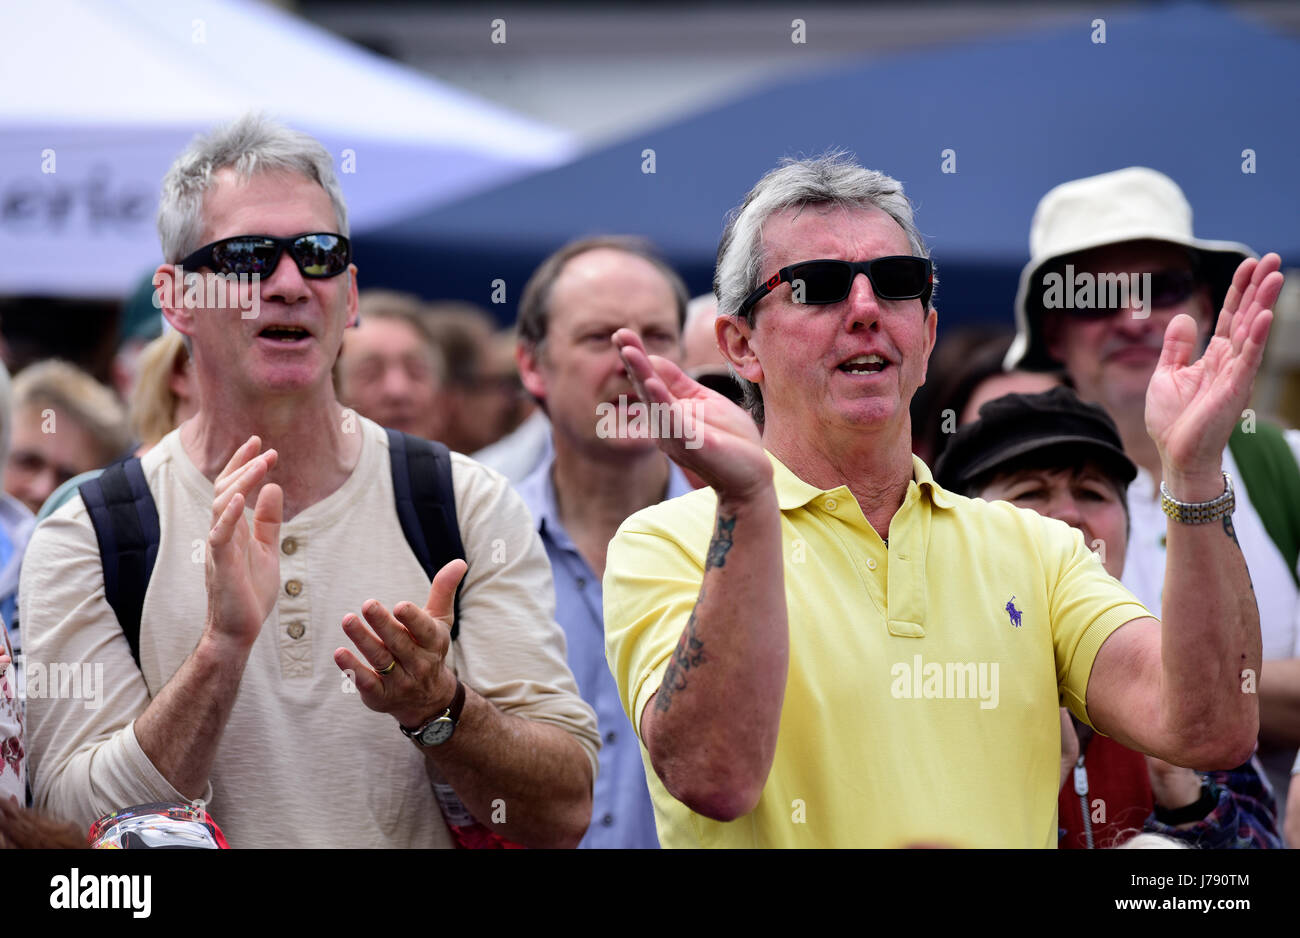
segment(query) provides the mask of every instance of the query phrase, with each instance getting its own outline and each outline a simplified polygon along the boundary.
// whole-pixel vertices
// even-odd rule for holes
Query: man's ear
[[[739,376],[755,384],[760,383],[763,378],[762,368],[753,340],[755,327],[742,317],[734,316],[718,316],[715,322],[715,333],[718,346],[724,357],[732,366]]]
[[[178,332],[185,336],[192,336],[194,332],[194,320],[193,311],[187,308],[184,299],[185,287],[183,276],[177,276],[177,266],[169,264],[162,264],[156,270],[152,278],[154,289],[153,302],[156,308],[160,309],[167,322]]]
[[[348,319],[345,326],[350,328],[358,326],[359,321],[359,309],[357,275],[357,269],[354,264],[350,264],[347,273],[349,279],[348,292]]]
[[[544,400],[546,396],[546,380],[541,368],[542,347],[521,341],[516,345],[515,354],[515,359],[519,374],[523,385],[530,395],[539,400]]]

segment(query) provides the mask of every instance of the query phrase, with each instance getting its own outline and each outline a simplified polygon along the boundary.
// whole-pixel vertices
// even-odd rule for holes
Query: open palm
[[[763,448],[760,434],[752,418],[742,409],[722,395],[699,384],[668,359],[647,355],[638,335],[624,328],[613,335],[637,393],[643,403],[669,406],[673,412],[672,426],[684,428],[681,438],[659,438],[659,447],[677,464],[694,472],[716,491],[739,495],[751,492],[771,482],[772,470]]]
[[[278,456],[273,449],[259,455],[260,440],[253,436],[235,454],[214,483],[214,498],[206,564],[209,618],[213,627],[226,634],[251,644],[274,605],[278,589],[279,573],[278,541],[283,511],[283,493],[277,484],[265,484],[258,495],[251,527],[243,515],[248,493],[264,479]]]
[[[1260,260],[1247,259],[1238,267],[1206,352],[1194,362],[1197,328],[1190,315],[1175,316],[1166,330],[1161,356],[1147,390],[1145,419],[1148,432],[1156,444],[1164,465],[1191,472],[1218,465],[1234,425],[1249,400],[1272,321],[1271,308],[1283,284],[1278,254],[1269,254]]]

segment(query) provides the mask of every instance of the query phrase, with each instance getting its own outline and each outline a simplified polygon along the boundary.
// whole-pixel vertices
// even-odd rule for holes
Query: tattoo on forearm
[[[709,546],[706,558],[705,570],[715,567],[724,567],[727,554],[733,545],[733,533],[736,522],[735,516],[728,518],[719,514],[717,528],[714,537]]]
[[[702,589],[700,596],[671,658],[660,687],[655,696],[656,709],[660,712],[666,712],[669,708],[674,694],[684,689],[687,685],[685,672],[698,667],[707,660],[703,650],[703,641],[698,638],[696,632],[696,611],[703,600],[704,594]]]
[[[1230,514],[1223,516],[1223,527],[1226,533],[1233,541],[1239,551],[1241,550],[1239,542],[1237,538]],[[1253,593],[1253,580],[1251,580],[1248,568],[1247,570],[1248,583]]]
[[[702,587],[696,604],[671,658],[660,687],[655,696],[656,711],[665,712],[669,709],[674,695],[687,687],[686,672],[698,667],[707,660],[704,651],[704,644],[696,632],[697,612],[704,599],[705,592]],[[726,557],[733,544],[733,533],[737,518],[719,515],[716,532],[707,550],[705,572],[712,568],[725,566]]]

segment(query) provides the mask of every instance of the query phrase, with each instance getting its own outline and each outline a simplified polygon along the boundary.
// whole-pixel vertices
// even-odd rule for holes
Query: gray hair
[[[24,369],[14,378],[12,388],[12,410],[53,408],[79,424],[91,438],[98,452],[89,455],[94,465],[106,465],[125,454],[132,442],[126,410],[113,392],[79,367],[61,359],[46,359],[33,364]]]
[[[319,184],[329,196],[337,219],[338,233],[348,236],[347,209],[333,166],[333,158],[321,143],[307,134],[293,130],[260,114],[248,114],[196,138],[172,165],[163,181],[157,224],[165,263],[175,264],[201,246],[203,231],[202,211],[205,194],[212,186],[215,172],[230,167],[245,181],[257,173],[278,172],[295,173]]]
[[[890,215],[901,227],[915,256],[930,258],[929,251],[913,219],[913,209],[900,182],[885,174],[860,167],[846,151],[834,150],[812,159],[800,160],[784,158],[751,189],[740,206],[729,213],[719,247],[713,287],[718,300],[718,316],[735,316],[746,297],[769,275],[764,270],[763,229],[768,219],[781,211],[813,205],[833,205],[858,208],[875,207]],[[760,388],[736,374],[732,367],[732,374],[744,390],[744,405],[761,427],[764,421],[764,408]],[[745,318],[753,326],[755,314],[751,307]]]

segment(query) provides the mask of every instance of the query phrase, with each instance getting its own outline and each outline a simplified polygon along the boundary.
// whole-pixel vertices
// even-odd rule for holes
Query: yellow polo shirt
[[[1108,573],[1077,532],[1064,524],[1003,502],[990,503],[954,495],[940,488],[919,458],[902,506],[891,522],[888,546],[872,529],[846,485],[825,492],[803,481],[772,457],[782,525],[790,638],[788,675],[774,764],[755,811],[727,824],[695,814],[667,793],[642,748],[661,844],[666,847],[900,847],[919,843],[971,847],[1056,847],[1061,704],[1087,722],[1086,689],[1095,654],[1115,628],[1150,613]],[[625,708],[639,734],[642,709],[658,687],[698,594],[715,519],[716,495],[706,488],[638,512],[625,522],[609,546],[604,584],[606,651]]]

